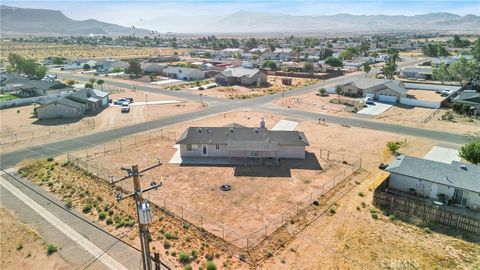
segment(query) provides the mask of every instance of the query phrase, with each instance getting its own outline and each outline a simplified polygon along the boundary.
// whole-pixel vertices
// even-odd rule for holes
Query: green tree
[[[399,50],[394,48],[388,48],[386,52],[387,52],[387,53],[393,61],[396,61],[399,57]]]
[[[331,56],[330,56],[326,58],[324,62],[326,62],[324,63],[333,67],[342,67],[343,65],[342,61],[338,58]]]
[[[470,44],[469,40],[466,39],[462,40],[458,35],[454,35],[453,38],[452,43],[452,47],[457,48],[463,48],[470,45]]]
[[[351,47],[347,48],[342,53],[341,51],[340,58],[341,58],[345,60],[349,60],[353,59],[353,57],[357,54],[357,50],[355,48]]]
[[[91,69],[90,65],[86,64],[84,64],[83,67],[84,70],[90,70]]]
[[[33,60],[31,59],[27,59],[29,60],[25,60],[19,67],[21,72],[22,72],[29,77],[34,77],[36,74],[37,63]]]
[[[439,44],[437,44],[436,49],[436,53],[437,51],[436,55],[440,57],[445,57],[450,55],[448,51],[443,45]]]
[[[37,65],[35,69],[35,76],[37,79],[41,79],[41,78],[45,77],[46,74],[48,70],[49,69],[45,66]]]
[[[96,81],[98,82],[97,83],[101,88],[103,91],[103,84],[106,82],[104,80],[100,79]]]
[[[396,141],[388,141],[386,145],[386,146],[388,150],[391,154],[396,154],[399,149],[400,149],[401,143],[402,142]]]
[[[311,73],[313,73],[314,69],[314,66],[312,62],[310,61],[306,62],[305,61],[303,68],[304,72]]]
[[[138,77],[142,72],[141,66],[139,61],[136,59],[132,59],[128,61],[129,65],[128,69],[127,69],[126,73],[131,74],[133,74]]]
[[[151,82],[152,82],[156,80],[156,75],[154,74],[150,74],[149,77]]]
[[[262,65],[263,66],[261,67],[268,68],[273,71],[277,70],[277,65],[274,61],[268,60]]]
[[[25,58],[18,54],[13,53],[9,53],[8,57],[8,61],[12,69],[16,71],[19,71],[19,66],[23,65],[22,64],[25,60]]]
[[[472,140],[462,146],[459,152],[459,156],[466,160],[466,161],[470,162],[474,164],[479,164],[480,162],[480,139],[476,139]]]
[[[246,41],[245,46],[246,46],[248,50],[250,50],[254,48],[258,47],[258,43],[256,39],[254,38],[250,38]]]
[[[393,79],[394,76],[396,71],[397,66],[395,62],[393,59],[386,63],[382,69],[383,72],[386,78],[391,79]]]
[[[367,62],[366,61],[363,65],[363,70],[366,74],[366,77],[367,75],[371,70],[370,64]]]
[[[74,80],[68,80],[66,83],[67,85],[72,86],[76,83]]]
[[[473,60],[469,61],[463,57],[460,57],[460,59],[452,64],[448,67],[448,72],[451,74],[452,78],[459,82],[462,86],[464,86],[474,78],[480,74],[480,68],[479,63],[477,60]]]
[[[52,63],[56,65],[60,65],[64,64],[64,59],[60,57],[54,57]]]
[[[480,37],[478,38],[477,38],[471,51],[471,53],[477,61],[480,61]]]
[[[435,80],[441,81],[442,84],[444,84],[444,82],[451,79],[451,76],[448,70],[448,68],[443,62],[438,69],[433,69],[433,76]]]
[[[85,83],[84,87],[87,88],[93,89],[92,88],[94,87],[92,83],[88,82],[86,83]]]
[[[335,90],[335,91],[337,95],[338,99],[340,99],[340,95],[344,94],[343,93],[343,89],[342,85],[336,85]]]

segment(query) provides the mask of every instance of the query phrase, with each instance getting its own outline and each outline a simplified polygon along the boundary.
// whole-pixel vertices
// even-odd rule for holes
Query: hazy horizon
[[[480,1],[474,1],[280,1],[217,1],[213,0],[196,1],[192,0],[184,1],[150,1],[146,0],[136,1],[68,1],[1,1],[4,5],[26,8],[35,8],[59,10],[67,16],[76,20],[95,19],[125,26],[140,25],[145,21],[167,16],[192,16],[225,15],[240,11],[247,11],[267,13],[278,13],[297,16],[316,16],[346,13],[354,15],[402,15],[411,16],[429,13],[446,12],[463,16],[469,14],[480,15]]]

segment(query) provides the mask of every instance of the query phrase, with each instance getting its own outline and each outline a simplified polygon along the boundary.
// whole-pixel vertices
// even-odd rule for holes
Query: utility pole
[[[134,189],[132,193],[125,195],[120,193],[116,194],[116,200],[119,202],[126,198],[133,197],[135,200],[137,215],[137,220],[139,227],[139,233],[143,262],[143,270],[152,270],[152,266],[149,243],[150,239],[150,235],[148,227],[152,220],[152,215],[149,203],[148,201],[142,198],[142,194],[153,189],[157,189],[162,186],[162,183],[151,182],[149,187],[142,190],[141,188],[140,181],[141,173],[162,165],[159,159],[157,163],[140,171],[137,164],[133,164],[131,168],[120,168],[127,172],[127,176],[118,179],[110,178],[110,184],[113,185],[124,180],[131,178],[133,179]]]

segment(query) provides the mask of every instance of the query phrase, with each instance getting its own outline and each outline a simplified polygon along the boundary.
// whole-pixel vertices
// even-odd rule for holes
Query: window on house
[[[220,149],[220,145],[217,144],[216,146],[216,150],[219,150]]]
[[[191,144],[187,144],[187,151],[192,151],[192,145]]]

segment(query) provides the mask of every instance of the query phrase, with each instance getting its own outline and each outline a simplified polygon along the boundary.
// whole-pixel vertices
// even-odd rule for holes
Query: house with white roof
[[[201,80],[205,79],[205,72],[198,69],[192,68],[177,67],[173,66],[170,66],[164,69],[163,70],[163,74],[168,77],[170,78],[189,81],[192,80]]]

